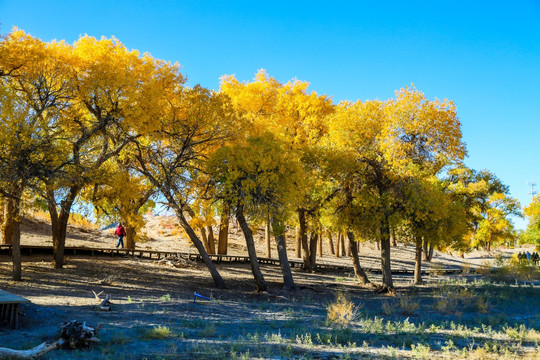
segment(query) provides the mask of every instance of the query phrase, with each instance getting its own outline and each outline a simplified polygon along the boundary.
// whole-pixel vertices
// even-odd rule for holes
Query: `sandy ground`
[[[142,230],[144,241],[136,243],[136,248],[152,250],[187,252],[196,252],[195,248],[187,238],[174,216],[146,216],[147,226]],[[423,263],[423,269],[428,270],[432,268],[475,268],[489,262],[499,254],[509,258],[513,252],[532,250],[532,246],[517,249],[497,248],[490,252],[480,251],[473,251],[465,254],[463,258],[454,254],[435,251],[432,263]],[[117,238],[114,234],[114,228],[105,230],[95,229],[84,229],[80,227],[70,226],[67,233],[66,246],[108,248],[116,247]],[[21,244],[48,245],[52,246],[52,241],[50,235],[50,228],[46,220],[27,219],[23,222]],[[398,243],[398,247],[391,247],[392,269],[414,269],[414,246]],[[374,243],[360,243],[359,248],[362,267],[376,269],[380,268],[380,252]],[[232,222],[230,228],[228,255],[247,255],[247,250],[243,236],[239,227]],[[337,257],[331,255],[327,237],[323,243],[323,256],[317,259],[321,263],[351,266],[351,259],[347,257]],[[266,257],[266,246],[263,228],[253,229],[258,256]],[[291,229],[287,234],[287,243],[288,255],[290,259],[296,259],[294,231]],[[272,241],[271,256],[277,259],[276,243]],[[217,234],[216,226],[213,231]]]

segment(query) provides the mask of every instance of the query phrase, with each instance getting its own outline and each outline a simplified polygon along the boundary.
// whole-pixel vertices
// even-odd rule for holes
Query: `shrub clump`
[[[358,312],[358,308],[346,295],[342,293],[338,293],[335,301],[327,306],[327,324],[335,326],[342,329],[348,328],[352,322],[357,318]]]

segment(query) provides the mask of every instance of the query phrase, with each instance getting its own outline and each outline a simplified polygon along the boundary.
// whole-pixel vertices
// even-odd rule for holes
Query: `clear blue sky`
[[[512,194],[525,206],[531,201],[527,181],[536,181],[540,185],[540,145],[538,141],[540,120],[540,0],[490,1],[226,1],[114,1],[0,0],[1,32],[6,33],[16,26],[43,40],[60,39],[73,42],[81,35],[116,37],[129,48],[151,53],[154,57],[180,63],[191,85],[199,83],[208,88],[218,89],[221,74],[235,74],[239,80],[251,80],[258,69],[263,68],[282,82],[295,77],[310,82],[312,91],[332,96],[335,101],[393,97],[395,90],[413,83],[430,98],[448,98],[456,103],[469,156],[466,162],[471,168],[491,170],[509,186]],[[525,227],[524,220],[515,220],[517,228]]]

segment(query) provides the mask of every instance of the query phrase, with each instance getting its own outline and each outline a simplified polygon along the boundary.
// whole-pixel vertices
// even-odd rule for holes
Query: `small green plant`
[[[418,344],[416,345],[412,344],[411,346],[412,352],[413,353],[415,358],[420,359],[427,359],[430,355],[430,349],[429,345]]]
[[[332,303],[327,306],[327,324],[336,326],[343,329],[348,328],[352,321],[357,317],[358,309],[343,293],[338,293],[336,300]]]
[[[266,341],[279,343],[283,343],[284,341],[280,331],[276,334],[275,333],[271,334],[266,334],[264,337]]]
[[[162,296],[161,296],[160,300],[166,302],[171,301],[171,297],[170,294],[166,294]]]

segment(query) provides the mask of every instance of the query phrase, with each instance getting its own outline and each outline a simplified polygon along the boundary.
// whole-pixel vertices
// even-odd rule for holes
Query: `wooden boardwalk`
[[[28,303],[31,301],[25,298],[8,292],[0,289],[0,319],[6,322],[13,328],[18,328],[18,305],[22,303]]]
[[[202,261],[201,255],[197,253],[193,253],[139,249],[132,250],[128,249],[108,248],[67,247],[64,249],[65,255],[115,256],[128,256],[158,260],[163,258],[172,257],[180,257],[188,259],[192,261]],[[210,259],[215,263],[249,263],[249,257],[240,255],[223,255],[209,254]],[[35,255],[39,254],[52,255],[52,246],[21,245],[21,253],[24,255]],[[353,272],[353,266],[339,265],[317,261],[317,269],[320,270]],[[258,257],[258,263],[279,266],[279,259],[262,257]],[[463,269],[455,268],[445,268],[433,270],[440,274],[454,274],[461,273]],[[411,269],[400,268],[391,270],[393,274],[413,274],[415,270]],[[303,268],[303,260],[288,259],[291,267]],[[10,254],[11,249],[11,245],[0,245],[0,254]],[[364,267],[364,271],[376,274],[381,274],[380,268]],[[429,274],[431,270],[422,270],[422,274]]]

